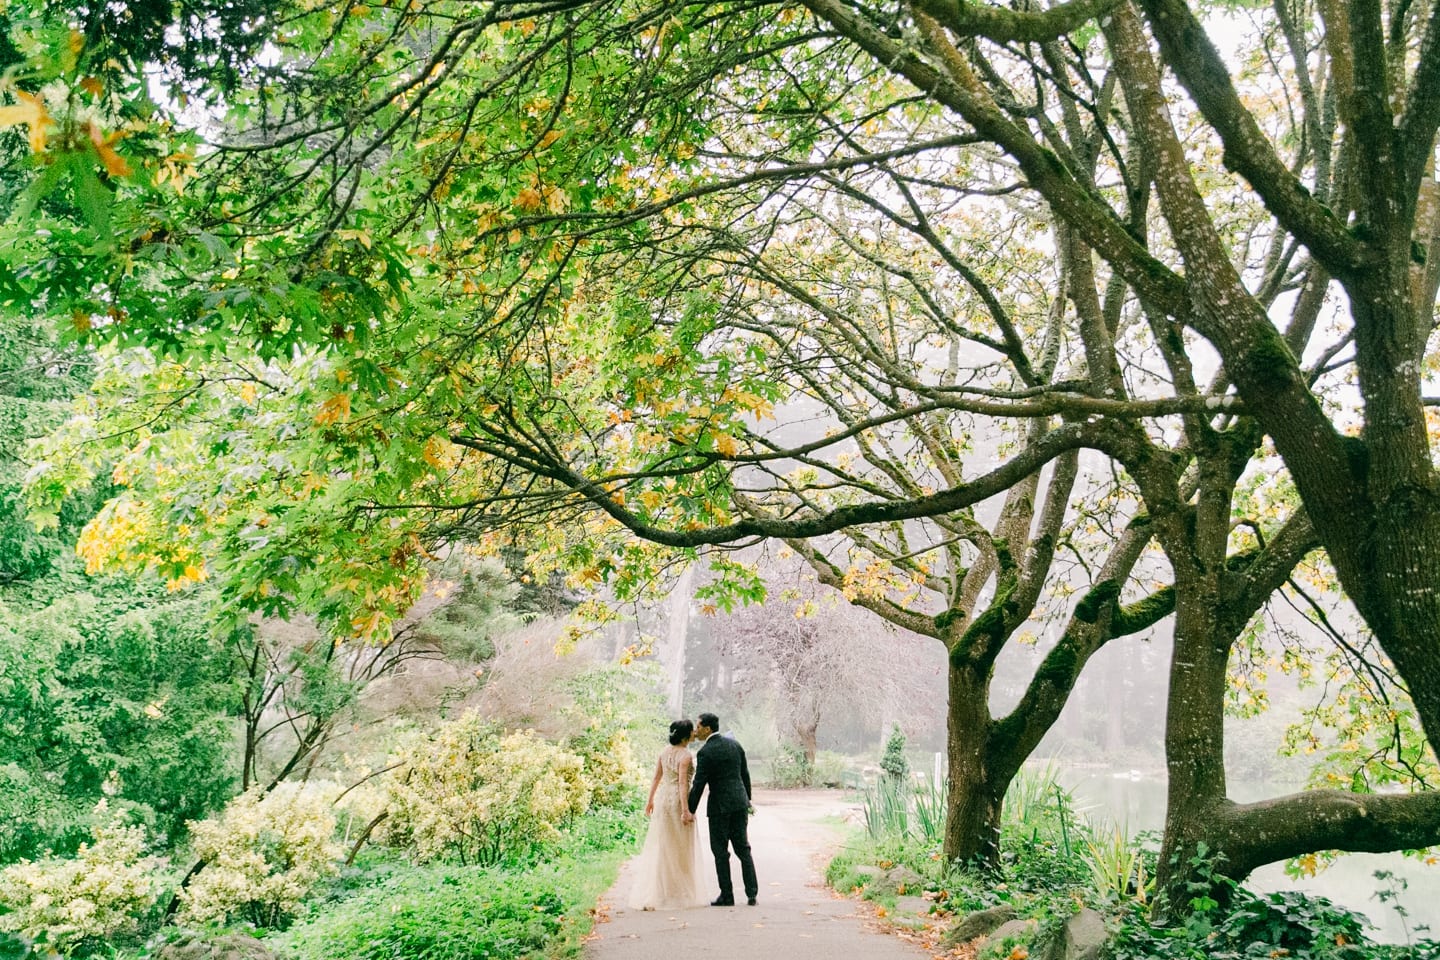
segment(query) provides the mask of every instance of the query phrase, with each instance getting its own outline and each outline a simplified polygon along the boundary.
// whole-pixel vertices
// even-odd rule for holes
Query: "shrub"
[[[887,742],[880,764],[886,778],[892,781],[899,782],[905,781],[909,774],[909,763],[905,753],[906,737],[899,727],[895,725]]]
[[[1257,895],[1244,888],[1231,885],[1228,907],[1209,899],[1197,904],[1194,911],[1172,926],[1153,926],[1145,907],[1132,899],[1121,906],[1117,932],[1110,945],[1115,960],[1159,960],[1202,957],[1212,960],[1234,960],[1283,956],[1295,960],[1353,960],[1360,957],[1405,956],[1410,950],[1377,947],[1367,940],[1365,918],[1319,898],[1292,891]],[[1425,951],[1434,945],[1422,945],[1418,950]]]
[[[54,853],[70,854],[89,837],[85,815],[101,797],[109,797],[114,808],[129,804],[158,833],[175,842],[185,821],[207,816],[229,796],[232,780],[226,715],[235,701],[228,654],[212,629],[210,597],[202,592],[179,597],[150,595],[144,586],[120,578],[86,584],[96,593],[71,592],[38,610],[0,609],[0,724],[7,733],[0,741],[0,854],[4,862]]]
[[[452,854],[464,863],[488,865],[524,859],[560,839],[560,827],[589,807],[593,792],[582,758],[527,731],[499,736],[474,712],[439,728],[431,741],[412,750],[408,775],[390,780],[388,838],[410,846],[419,860],[428,861]]]
[[[770,760],[770,784],[775,787],[785,789],[811,786],[814,781],[814,767],[801,747],[786,744],[777,755]]]
[[[219,817],[190,824],[196,856],[206,864],[181,893],[183,919],[193,922],[223,923],[239,918],[266,928],[281,924],[321,879],[336,872],[342,848],[334,837],[336,823],[330,793],[297,783],[282,783],[266,795],[255,789],[231,801]]]
[[[620,802],[627,790],[633,786],[637,769],[627,732],[622,728],[611,728],[597,723],[570,739],[565,746],[581,758],[585,775],[591,787],[593,802],[599,805],[608,805]]]
[[[576,940],[584,933],[585,913],[614,876],[609,861],[567,862],[523,872],[431,866],[402,874],[295,926],[278,940],[286,955],[301,960],[471,960],[513,960],[544,955],[553,951],[557,940]]]
[[[8,911],[0,916],[0,930],[16,932],[67,955],[84,947],[135,931],[141,918],[156,904],[161,879],[153,864],[142,861],[146,843],[144,828],[121,825],[114,817],[106,818],[106,803],[102,800],[97,809],[91,842],[81,844],[74,859],[51,858],[18,863],[0,871],[0,904]]]

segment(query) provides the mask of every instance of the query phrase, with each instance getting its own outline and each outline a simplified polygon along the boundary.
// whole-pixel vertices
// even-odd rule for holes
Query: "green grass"
[[[621,862],[633,851],[643,823],[636,797],[617,806],[595,809],[571,825],[563,844],[540,864],[515,864],[489,868],[436,865],[417,867],[381,857],[336,885],[329,900],[318,902],[291,929],[267,938],[267,944],[288,960],[512,960],[535,958],[558,960],[576,956],[593,923],[591,911],[600,895],[613,883]]]
[[[578,858],[564,858],[520,872],[491,868],[444,866],[417,868],[387,877],[378,884],[307,919],[266,941],[278,952],[295,960],[514,960],[524,957],[564,958],[577,955],[584,936],[592,929],[591,907],[613,881],[625,851],[613,849]]]

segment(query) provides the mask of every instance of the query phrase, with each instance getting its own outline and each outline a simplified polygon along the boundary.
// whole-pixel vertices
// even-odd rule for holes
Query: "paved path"
[[[601,902],[612,918],[595,926],[595,937],[585,950],[585,960],[847,960],[916,960],[930,955],[921,948],[866,928],[853,902],[836,897],[822,882],[825,862],[841,840],[840,828],[819,821],[852,813],[856,809],[829,791],[758,791],[755,798],[756,813],[749,824],[760,889],[757,907],[703,908],[678,911],[634,911],[625,906],[632,875],[627,863],[614,887]],[[732,857],[732,869],[738,885],[739,867]]]

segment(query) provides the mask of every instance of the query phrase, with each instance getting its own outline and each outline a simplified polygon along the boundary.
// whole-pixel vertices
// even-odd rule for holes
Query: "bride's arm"
[[[679,772],[680,789],[678,799],[680,809],[681,821],[687,823],[693,821],[694,815],[689,811],[688,800],[692,778],[694,760],[688,753],[680,759]]]
[[[644,812],[647,817],[652,815],[654,807],[654,797],[662,778],[663,774],[661,761],[657,758],[654,776],[652,781],[646,806]]]

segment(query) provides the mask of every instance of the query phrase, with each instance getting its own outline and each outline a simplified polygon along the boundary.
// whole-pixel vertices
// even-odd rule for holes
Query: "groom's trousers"
[[[717,877],[722,898],[734,900],[729,851],[732,847],[741,864],[742,879],[746,896],[750,898],[757,897],[758,883],[748,839],[748,812],[742,809],[731,813],[709,815],[710,844],[715,860]]]

